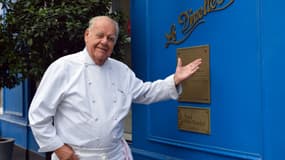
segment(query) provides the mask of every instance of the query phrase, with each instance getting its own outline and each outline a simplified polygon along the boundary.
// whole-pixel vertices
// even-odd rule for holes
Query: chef
[[[144,82],[136,77],[133,71],[126,65],[110,57],[117,40],[119,32],[118,23],[112,19],[106,16],[96,16],[89,21],[89,25],[84,34],[85,46],[84,50],[77,53],[68,55],[60,58],[51,64],[46,71],[40,83],[30,106],[29,115],[29,120],[32,131],[39,146],[39,152],[53,152],[52,156],[52,160],[132,160],[132,155],[129,146],[123,138],[123,120],[127,115],[132,103],[139,103],[146,104],[169,99],[177,99],[181,89],[180,83],[189,77],[198,70],[201,63],[201,58],[183,66],[179,57],[177,65],[176,72],[163,80],[159,80],[152,82]]]

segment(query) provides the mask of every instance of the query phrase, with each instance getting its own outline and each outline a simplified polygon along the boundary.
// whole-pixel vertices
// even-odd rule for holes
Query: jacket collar
[[[83,60],[84,64],[90,65],[94,65],[99,66],[95,64],[95,63],[89,54],[86,47],[85,47],[83,51],[82,50]],[[110,66],[108,64],[110,63],[109,60],[110,62],[109,57],[102,66],[103,67],[104,66]],[[109,68],[111,67],[107,67]]]

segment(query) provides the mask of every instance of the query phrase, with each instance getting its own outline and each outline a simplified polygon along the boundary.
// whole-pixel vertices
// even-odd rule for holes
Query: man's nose
[[[106,36],[101,39],[101,43],[106,44],[107,44],[108,40],[108,37]]]

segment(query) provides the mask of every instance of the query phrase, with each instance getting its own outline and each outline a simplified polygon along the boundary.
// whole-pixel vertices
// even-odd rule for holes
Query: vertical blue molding
[[[262,41],[263,37],[263,33],[262,29],[263,25],[262,26],[263,20],[262,11],[263,11],[262,7],[263,5],[262,0],[257,0],[257,22],[258,26],[257,27],[258,36],[257,40],[258,44],[259,61],[260,71],[260,88],[261,92],[260,94],[261,100],[260,105],[261,103],[261,107],[262,129],[262,134],[261,132],[262,138],[262,146],[261,150],[262,156],[265,160],[265,149],[266,144],[265,140],[266,134],[266,128],[265,126],[266,122],[266,118],[265,114],[267,113],[265,108],[266,108],[264,101],[265,95],[264,96],[265,90],[264,92],[264,87],[266,83],[264,83],[264,54]]]
[[[147,54],[147,26],[147,16],[145,12],[147,3],[146,1],[134,0],[132,0],[131,3],[131,32],[132,42],[131,46],[132,56],[132,67],[138,77],[144,80],[148,80],[147,74],[148,58],[149,58]]]
[[[285,4],[285,1],[275,0],[261,0],[262,18],[262,40],[261,38],[263,57],[263,86],[264,94],[263,92],[264,116],[264,159],[267,160],[278,160],[285,159],[284,147],[285,141],[285,127],[284,122],[285,108],[284,99],[285,95],[284,92],[285,88],[284,61],[285,57],[284,50],[285,39],[284,41],[285,34],[284,27],[285,29],[284,13],[283,9]]]
[[[143,1],[139,0],[131,0],[131,32],[132,42],[131,46],[132,60],[132,68],[136,75],[136,76],[145,81],[150,80],[149,73],[149,66],[150,56],[149,58],[150,50],[150,46],[148,41],[149,37],[149,21],[148,23],[149,17],[148,13],[149,1],[147,0]],[[137,159],[141,156],[141,153],[136,152],[136,147],[143,149],[146,145],[145,139],[147,132],[148,128],[147,123],[148,119],[147,114],[148,116],[148,110],[145,105],[133,104],[132,109],[133,114],[132,115],[132,133],[133,139],[132,146],[133,150],[134,158]]]

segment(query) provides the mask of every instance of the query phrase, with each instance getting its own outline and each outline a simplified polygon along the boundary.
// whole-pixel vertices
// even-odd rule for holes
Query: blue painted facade
[[[132,109],[133,119],[133,135],[132,150],[136,160],[240,160],[277,160],[285,159],[284,149],[285,139],[284,135],[285,129],[283,122],[285,111],[284,105],[285,75],[283,74],[285,54],[283,52],[285,32],[285,25],[283,9],[285,2],[278,0],[263,0],[243,1],[235,0],[233,4],[220,11],[210,12],[202,16],[203,23],[197,26],[184,42],[176,45],[172,44],[165,48],[166,41],[165,34],[170,32],[171,25],[176,24],[177,40],[182,39],[181,27],[177,20],[181,13],[190,9],[194,12],[203,7],[206,0],[193,1],[187,0],[183,1],[171,0],[131,0],[132,44],[132,64],[137,76],[146,81],[151,81],[165,77],[175,71],[176,63],[176,49],[180,48],[204,45],[210,45],[210,69],[211,103],[207,104],[201,103],[184,103],[172,100],[148,105],[140,105],[134,104]],[[28,82],[25,82],[12,90],[4,89],[4,113],[0,118],[0,136],[17,138],[15,144],[36,152],[37,147],[30,130],[27,119],[28,105],[32,96]],[[211,114],[211,131],[209,135],[179,130],[177,124],[177,108],[182,105],[210,108]],[[208,2],[221,2],[223,1],[212,0]],[[222,2],[225,4],[231,0]]]
[[[181,40],[184,36],[181,31],[182,26],[178,22],[178,18],[181,13],[192,9],[192,13],[204,7],[206,2],[222,2],[226,4],[231,1],[209,1],[205,0],[193,1],[161,0],[152,1],[148,0],[143,1],[133,0],[131,6],[133,68],[140,78],[150,81],[167,76],[175,71],[176,61],[176,49],[180,48],[206,45],[210,45],[210,72],[211,104],[183,103],[176,101],[167,101],[146,106],[138,105],[133,105],[133,150],[136,160],[155,159],[215,160],[235,160],[243,159],[258,160],[262,159],[267,160],[285,159],[285,155],[283,151],[285,140],[284,136],[285,129],[282,118],[285,113],[284,104],[284,94],[282,93],[285,88],[285,77],[283,73],[284,56],[283,51],[285,33],[283,28],[285,23],[282,10],[285,2],[278,0],[269,1],[264,0],[244,1],[235,0],[232,4],[223,10],[212,12],[208,12],[200,17],[203,22],[195,28],[189,37],[182,43],[165,47],[167,40],[164,35],[170,32],[170,26],[175,23],[177,40]],[[211,114],[211,131],[210,135],[188,132],[179,130],[177,124],[177,107],[183,105],[210,108]]]
[[[6,87],[3,91],[3,113],[0,117],[0,136],[3,137],[7,137],[14,138],[15,140],[15,144],[21,148],[26,149],[27,149],[33,152],[37,152],[38,147],[31,132],[31,130],[28,123],[28,109],[31,98],[31,87],[29,82],[27,81],[26,81],[12,89],[7,89]]]

